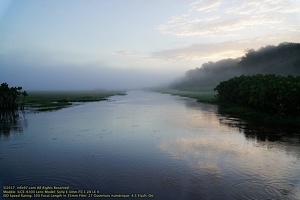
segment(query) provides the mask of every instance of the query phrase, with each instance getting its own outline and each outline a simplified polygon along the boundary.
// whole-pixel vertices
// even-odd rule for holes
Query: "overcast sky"
[[[134,87],[155,85],[167,82],[189,70],[200,66],[205,62],[238,57],[244,54],[245,50],[268,45],[276,45],[282,42],[300,42],[300,0],[149,0],[14,0],[0,0],[0,82],[6,82],[10,85],[19,85],[28,90],[71,89],[118,88],[122,89]]]

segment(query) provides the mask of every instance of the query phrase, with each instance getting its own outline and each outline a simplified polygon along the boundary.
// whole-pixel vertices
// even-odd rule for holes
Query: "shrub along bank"
[[[248,107],[264,112],[275,114],[279,116],[293,115],[294,116],[300,116],[300,76],[295,77],[293,76],[288,76],[286,77],[278,75],[269,74],[267,75],[263,75],[243,76],[232,78],[226,81],[221,82],[215,89],[218,92],[217,97],[220,103],[227,103],[236,104]]]

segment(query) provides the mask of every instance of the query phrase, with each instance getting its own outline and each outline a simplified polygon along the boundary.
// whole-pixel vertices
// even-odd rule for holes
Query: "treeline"
[[[300,43],[282,43],[277,46],[270,45],[256,50],[250,49],[243,57],[234,59],[226,59],[215,62],[209,62],[204,64],[199,68],[187,71],[183,77],[173,82],[170,87],[174,89],[187,90],[199,90],[205,88],[210,88],[212,89],[221,82],[237,76],[245,75],[266,74],[275,74],[284,76],[293,75],[300,75]]]
[[[28,96],[28,95],[26,91],[22,91],[22,87],[9,87],[7,83],[2,83],[0,87],[0,111],[10,111],[15,110],[19,108],[23,108],[23,104],[26,96]],[[22,99],[20,99],[21,97],[19,96],[22,96]]]
[[[273,113],[278,115],[283,116],[287,114],[300,115],[300,76],[295,77],[293,76],[287,76],[287,77],[276,75],[254,75],[252,76],[243,76],[237,77],[224,81],[217,85],[215,89],[218,93],[217,97],[220,102],[231,103],[247,106],[266,112]]]

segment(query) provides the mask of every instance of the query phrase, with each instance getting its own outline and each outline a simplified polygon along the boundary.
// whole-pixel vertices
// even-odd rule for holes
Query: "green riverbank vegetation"
[[[72,106],[78,103],[89,102],[94,102],[108,100],[108,97],[118,95],[126,95],[126,91],[116,91],[96,90],[89,91],[34,91],[28,92],[28,97],[26,98],[25,105],[27,109],[35,111],[50,111],[57,110],[68,107]]]
[[[300,76],[295,77],[290,75],[286,77],[272,74],[267,75],[240,76],[221,82],[215,89],[218,93],[216,97],[220,105],[222,105],[220,112],[228,113],[242,117],[266,123],[278,123],[283,125],[300,126]]]
[[[291,115],[300,116],[300,76],[295,77],[291,76],[285,77],[277,75],[272,74],[268,75],[242,76],[233,78],[222,82],[214,89],[218,92],[217,97],[219,102],[232,104],[236,104],[252,108],[260,111],[269,113],[281,116]]]
[[[270,46],[263,47],[257,50],[248,50],[243,57],[226,59],[215,62],[204,63],[201,67],[187,71],[183,77],[176,80],[170,84],[169,88],[165,89],[156,89],[157,92],[165,93],[193,98],[200,102],[218,104],[220,114],[228,115],[253,121],[271,124],[278,124],[286,126],[295,126],[300,127],[300,84],[299,80],[300,74],[300,43],[282,43],[277,46]]]

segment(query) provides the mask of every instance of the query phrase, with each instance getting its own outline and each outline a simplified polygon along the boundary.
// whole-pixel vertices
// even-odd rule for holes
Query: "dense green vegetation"
[[[242,76],[233,78],[226,81],[221,82],[215,89],[218,93],[217,97],[220,102],[236,104],[249,107],[258,110],[269,113],[273,113],[280,116],[289,115],[300,115],[300,76],[296,77],[292,76],[285,77],[277,75],[256,75],[252,76]]]
[[[300,43],[282,43],[277,46],[270,46],[263,47],[257,50],[250,49],[242,58],[226,59],[215,62],[209,62],[204,64],[199,68],[193,69],[186,72],[185,76],[173,82],[170,86],[170,88],[174,89],[195,91],[199,91],[203,89],[209,88],[213,89],[215,87],[221,82],[237,76],[245,75],[266,74],[275,74],[285,76],[291,75],[298,76],[300,75]]]
[[[24,100],[27,95],[27,93],[26,91],[22,91],[22,87],[9,87],[7,83],[2,83],[0,86],[0,111],[11,111],[19,109],[17,108],[22,108]],[[23,97],[21,101],[20,96],[22,96]]]
[[[99,90],[95,90],[93,91],[59,91],[37,92],[29,92],[30,95],[28,97],[25,102],[26,107],[35,111],[48,111],[57,110],[71,106],[75,104],[75,103],[86,102],[93,102],[107,100],[108,97],[116,95],[124,95],[127,93],[123,91],[111,91]]]

